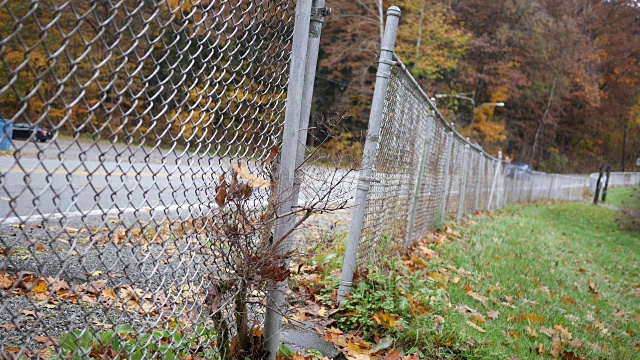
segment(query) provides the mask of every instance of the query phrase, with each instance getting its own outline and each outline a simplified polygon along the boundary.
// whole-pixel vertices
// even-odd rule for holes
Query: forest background
[[[385,9],[394,4],[403,10],[396,51],[428,94],[445,94],[436,100],[439,110],[455,123],[456,128],[493,155],[501,151],[515,161],[527,162],[538,170],[553,172],[594,172],[600,164],[612,165],[614,170],[637,171],[635,163],[640,154],[640,2],[633,0],[326,0],[333,13],[325,19],[312,116],[312,128],[322,129],[322,119],[342,119],[341,126],[327,137],[319,131],[309,138],[333,151],[360,147],[367,127]],[[243,136],[249,144],[258,134],[270,132],[285,102],[271,100],[285,98],[282,62],[278,61],[293,29],[285,6],[256,23],[243,13],[207,0],[158,0],[141,7],[138,0],[123,0],[125,6],[136,11],[134,16],[111,9],[108,1],[68,0],[62,6],[56,1],[42,1],[35,7],[24,1],[5,2],[0,9],[0,38],[6,38],[0,50],[0,84],[5,87],[0,97],[0,117],[40,124],[60,132],[151,144],[197,142],[204,138],[210,145],[229,143],[231,137]],[[274,35],[270,40],[257,44],[249,37],[237,38],[225,24],[209,23],[204,12],[216,10],[245,28],[260,23],[260,30]],[[244,69],[250,64],[230,57],[236,48],[261,66]],[[240,2],[240,8],[266,8],[273,0]],[[223,85],[207,89],[212,79],[222,78]],[[196,72],[207,64],[223,64],[209,67],[216,73]],[[504,101],[505,107],[486,105]],[[223,71],[240,66],[240,72]],[[471,97],[474,103],[454,95]]]
[[[383,25],[382,15],[388,6],[397,5],[403,10],[395,51],[429,95],[445,94],[436,100],[437,107],[448,119],[452,119],[461,133],[478,142],[491,154],[502,151],[514,161],[528,162],[538,170],[553,172],[589,172],[606,163],[616,170],[633,171],[640,151],[640,5],[636,0],[400,0],[392,1],[370,0],[345,1],[328,0],[326,5],[334,11],[326,20],[322,38],[321,59],[316,81],[315,118],[346,114],[344,126],[328,145],[336,148],[356,146],[366,129],[375,76],[376,62]],[[476,103],[460,98],[454,95],[470,96]],[[506,106],[481,105],[503,101]]]

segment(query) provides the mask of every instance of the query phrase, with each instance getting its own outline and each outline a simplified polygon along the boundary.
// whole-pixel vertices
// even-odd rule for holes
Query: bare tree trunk
[[[380,38],[380,42],[382,45],[382,40],[384,36],[384,17],[383,0],[377,0],[377,4],[379,16],[379,22]]]
[[[629,136],[631,128],[631,118],[629,117],[624,127],[624,136],[622,148],[621,170],[621,171],[625,172],[625,166],[626,150]]]
[[[553,81],[552,88],[550,93],[545,111],[538,127],[535,134],[530,157],[530,163],[533,162],[540,133],[548,115],[552,101],[555,91],[557,80],[557,76]]]
[[[415,69],[417,66],[420,58],[420,54],[422,35],[422,27],[424,15],[425,8],[424,4],[421,9],[419,24],[418,29],[418,37],[416,43],[416,51],[413,68]]]

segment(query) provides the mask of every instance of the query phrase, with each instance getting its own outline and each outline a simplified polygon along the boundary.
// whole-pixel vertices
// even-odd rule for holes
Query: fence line
[[[155,0],[28,2],[0,1],[0,18],[12,20],[0,27],[0,102],[5,119],[0,122],[0,145],[10,144],[10,156],[0,156],[0,325],[0,358],[219,358],[274,358],[279,344],[285,303],[292,230],[301,210],[335,211],[354,195],[351,186],[342,184],[349,171],[304,168],[306,140],[323,17],[328,15],[324,0]],[[402,249],[451,217],[541,199],[584,201],[592,180],[588,177],[531,172],[512,166],[509,158],[493,157],[460,135],[446,120],[393,51],[401,10],[389,7],[368,129],[338,296],[342,301],[350,291],[355,266],[391,249]],[[640,183],[640,174],[610,174],[610,186]]]
[[[113,2],[68,0],[60,1],[0,1],[0,18],[8,20],[0,26],[0,65],[1,142],[10,144],[10,156],[0,156],[0,321],[11,326],[0,327],[0,359],[51,358],[231,358],[230,340],[236,339],[235,350],[255,347],[249,334],[264,323],[268,285],[282,280],[281,264],[268,252],[273,223],[262,218],[273,215],[273,206],[282,204],[281,213],[291,210],[283,201],[273,201],[272,190],[276,179],[292,184],[297,152],[281,148],[282,141],[295,149],[298,145],[298,123],[309,114],[300,112],[311,93],[303,93],[308,62],[316,62],[297,41],[306,42],[312,20],[314,42],[320,35],[323,9],[311,9],[311,0],[192,0],[126,0]]]
[[[365,147],[371,150],[366,157],[373,157],[373,167],[366,170],[367,178],[361,177],[359,186],[367,187],[366,200],[357,201],[346,247],[359,250],[355,253],[349,252],[345,255],[338,301],[344,300],[351,287],[352,272],[357,263],[376,260],[378,255],[407,246],[441,224],[447,216],[454,216],[460,221],[464,215],[477,211],[501,208],[509,204],[545,200],[588,201],[589,176],[538,173],[512,163],[508,157],[504,161],[500,153],[496,159],[456,131],[452,124],[448,123],[399,58],[394,55],[395,63],[390,72],[388,83],[376,84],[376,94],[384,94],[373,99],[372,109],[376,109],[376,117],[381,108],[382,123],[378,140],[376,127],[370,124],[369,131],[377,135],[373,144],[368,136]],[[640,184],[640,174],[611,174],[611,184]],[[386,72],[389,65],[381,60],[379,68]]]

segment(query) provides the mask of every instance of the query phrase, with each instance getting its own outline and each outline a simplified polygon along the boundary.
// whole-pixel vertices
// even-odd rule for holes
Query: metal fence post
[[[603,203],[606,202],[606,199],[608,188],[609,183],[611,166],[607,166],[606,169],[606,178],[605,183],[602,194],[602,201]]]
[[[292,45],[289,83],[287,91],[287,97],[280,166],[277,191],[277,214],[290,214],[293,202],[294,180],[295,175],[301,116],[303,114],[302,107],[305,82],[307,50],[309,41],[310,22],[312,5],[311,0],[299,0],[296,6],[295,24]],[[286,280],[271,285],[268,294],[268,301],[264,332],[266,341],[266,347],[270,354],[271,359],[275,358],[280,341],[280,334],[287,284]],[[274,229],[274,241],[279,241],[290,229],[295,219],[293,215],[277,218]],[[276,255],[285,258],[290,248],[290,236],[279,244],[275,251]],[[288,267],[286,259],[284,265]]]
[[[484,158],[484,153],[479,151],[478,156],[478,162],[477,160],[478,166],[477,176],[476,191],[475,198],[474,211],[478,211],[479,207],[480,195],[482,187],[481,186],[483,181],[484,173],[484,168],[483,164]]]
[[[598,205],[600,194],[601,186],[602,184],[601,183],[603,175],[604,167],[602,166],[600,166],[599,170],[599,174],[596,185],[594,200],[593,199],[593,204]]]
[[[502,152],[499,152],[498,157],[498,161],[494,175],[494,177],[492,183],[487,209],[491,211],[491,207],[493,200],[493,198],[498,179],[498,176],[500,168],[502,156]]]
[[[507,173],[503,175],[504,187],[503,206],[501,207],[506,207],[508,204],[510,190],[509,192],[509,186],[511,183],[511,181],[506,181],[509,179],[508,174],[510,166],[510,162],[511,162],[509,157],[506,157],[505,164],[505,173]]]
[[[446,217],[446,209],[449,192],[451,178],[450,175],[450,168],[451,156],[453,144],[453,132],[447,132],[444,166],[443,174],[444,180],[444,184],[443,191],[441,199],[440,208],[440,221],[444,221]]]
[[[468,172],[468,167],[470,148],[470,144],[466,143],[464,149],[463,172],[462,177],[460,193],[459,201],[459,205],[457,217],[457,221],[460,221],[464,213],[465,200],[466,188]]]
[[[413,238],[413,229],[414,227],[418,204],[420,196],[425,169],[430,150],[430,145],[432,142],[431,135],[434,123],[435,111],[432,110],[427,118],[426,133],[424,142],[422,155],[415,186],[409,220],[408,222],[406,239],[404,247],[406,248],[411,245]]]
[[[376,156],[377,148],[379,141],[379,135],[385,99],[393,62],[393,55],[398,25],[401,13],[400,9],[392,5],[387,11],[387,19],[378,67],[366,141],[363,152],[362,166],[358,182],[354,207],[347,245],[345,252],[340,284],[338,292],[338,302],[342,302],[350,292],[352,285],[353,275],[356,265],[357,255],[366,205],[366,202],[371,180],[371,176]]]

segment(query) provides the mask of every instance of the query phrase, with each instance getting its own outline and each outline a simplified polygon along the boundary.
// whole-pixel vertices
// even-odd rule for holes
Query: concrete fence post
[[[551,200],[555,200],[556,196],[555,197],[556,178],[556,174],[552,174],[554,175],[551,175],[551,180],[549,184],[549,194],[547,194],[547,199]]]
[[[447,202],[448,198],[451,179],[450,172],[450,168],[451,156],[453,145],[453,132],[447,132],[444,161],[443,178],[444,176],[443,183],[444,181],[443,187],[440,205],[440,221],[444,221],[446,217],[446,212]]]
[[[344,259],[338,293],[338,302],[342,302],[349,293],[352,287],[353,274],[356,266],[357,255],[365,212],[367,196],[370,186],[372,173],[379,141],[379,136],[384,104],[392,66],[395,42],[401,11],[397,6],[391,6],[387,12],[387,19],[376,77],[376,81],[369,121],[367,136],[363,152],[362,166],[360,172],[356,194],[355,202]]]
[[[407,227],[407,232],[404,247],[407,248],[412,244],[413,238],[413,231],[417,213],[418,203],[420,199],[421,192],[425,170],[430,151],[430,146],[432,142],[431,134],[434,125],[435,111],[432,110],[427,118],[426,131],[423,147],[422,155],[419,167],[413,195],[412,204]]]
[[[466,190],[468,171],[468,167],[470,151],[470,147],[468,143],[464,146],[463,165],[463,171],[460,191],[458,212],[456,217],[457,221],[461,220],[464,213],[465,200]]]

